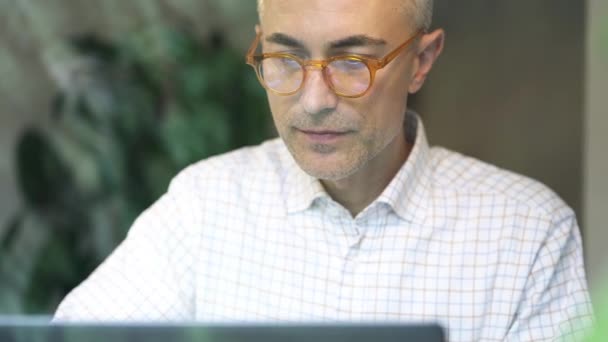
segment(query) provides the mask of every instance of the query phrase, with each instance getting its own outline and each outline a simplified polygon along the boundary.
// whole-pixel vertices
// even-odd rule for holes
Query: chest
[[[388,225],[372,233],[357,235],[354,227],[335,227],[320,223],[295,225],[285,222],[269,220],[264,228],[238,229],[224,227],[222,233],[203,239],[196,270],[196,297],[197,319],[204,321],[283,321],[292,322],[315,321],[438,321],[447,326],[456,326],[463,330],[479,331],[486,319],[503,320],[506,327],[513,316],[514,305],[504,306],[517,300],[519,284],[506,284],[516,278],[507,275],[500,262],[501,255],[498,241],[473,239],[466,234],[439,233],[422,236],[408,233],[407,227]]]

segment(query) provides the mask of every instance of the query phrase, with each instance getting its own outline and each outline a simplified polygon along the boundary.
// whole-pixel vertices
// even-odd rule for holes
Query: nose
[[[303,108],[309,115],[316,115],[332,111],[336,108],[338,101],[338,97],[329,86],[326,81],[320,68],[312,67],[307,68],[307,78],[302,86],[300,100]]]

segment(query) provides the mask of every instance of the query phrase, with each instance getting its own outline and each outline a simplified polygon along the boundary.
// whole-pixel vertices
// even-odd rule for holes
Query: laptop
[[[0,320],[0,341],[5,342],[121,342],[125,341],[166,342],[236,342],[244,341],[251,342],[352,342],[398,342],[413,341],[444,342],[446,337],[442,328],[438,325],[413,324],[409,325],[393,324],[376,325],[368,324],[247,324],[238,325],[232,324],[203,325],[191,324],[153,324],[126,325],[104,324],[99,325],[77,324],[54,324],[42,319],[27,319]]]

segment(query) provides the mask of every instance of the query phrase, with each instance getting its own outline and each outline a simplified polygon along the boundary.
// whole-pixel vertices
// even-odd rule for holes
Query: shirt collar
[[[414,111],[407,111],[405,121],[406,139],[414,145],[407,160],[386,188],[374,203],[384,203],[391,207],[394,212],[403,219],[412,222],[421,222],[428,208],[428,198],[427,194],[430,182],[430,173],[428,169],[429,153],[429,147],[422,121]],[[289,161],[287,179],[287,195],[286,202],[288,214],[308,209],[316,199],[329,196],[324,189],[320,181],[304,172],[297,164],[289,152]]]
[[[391,207],[395,213],[403,219],[410,222],[422,222],[429,208],[429,203],[430,199],[429,194],[432,174],[429,163],[430,157],[430,150],[423,124],[418,114],[412,111],[407,111],[406,116],[405,125],[406,139],[414,144],[406,161],[392,180],[375,202],[384,203]]]
[[[287,193],[286,204],[288,213],[294,213],[308,209],[312,204],[315,199],[323,197],[329,197],[318,179],[309,175],[300,168],[286,147],[286,151],[288,155],[287,176],[286,184],[287,188]]]

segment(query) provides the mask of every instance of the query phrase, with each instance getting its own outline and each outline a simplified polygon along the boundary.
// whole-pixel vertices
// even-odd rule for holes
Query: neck
[[[355,217],[377,198],[378,198],[394,177],[398,172],[409,156],[412,146],[404,138],[404,134],[398,134],[396,138],[382,151],[365,165],[362,169],[350,176],[336,181],[326,180],[321,181],[325,189],[332,198],[343,206]]]

